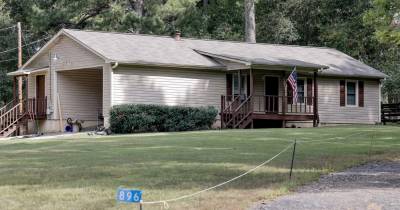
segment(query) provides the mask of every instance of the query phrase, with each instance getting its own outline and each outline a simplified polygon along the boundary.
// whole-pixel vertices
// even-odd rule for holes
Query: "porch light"
[[[54,56],[51,58],[55,61],[59,60],[59,58],[57,54],[58,53],[54,53]]]

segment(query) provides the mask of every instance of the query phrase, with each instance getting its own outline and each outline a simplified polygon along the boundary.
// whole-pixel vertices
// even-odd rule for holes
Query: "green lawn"
[[[379,159],[395,159],[400,157],[400,127],[388,126],[348,126],[331,128],[277,129],[235,130],[193,132],[145,134],[98,137],[94,137],[83,134],[67,137],[0,141],[0,209],[139,209],[135,206],[115,202],[116,189],[120,186],[140,189],[144,191],[143,199],[148,201],[173,198],[212,186],[236,176],[270,158],[287,146],[296,138],[298,142],[293,182],[288,181],[291,153],[290,149],[266,166],[236,181],[215,190],[181,201],[169,203],[170,209],[242,209],[250,206],[259,200],[268,199],[287,193],[296,186],[315,180],[322,174],[341,169],[370,160]],[[145,210],[162,208],[157,206],[145,206]]]

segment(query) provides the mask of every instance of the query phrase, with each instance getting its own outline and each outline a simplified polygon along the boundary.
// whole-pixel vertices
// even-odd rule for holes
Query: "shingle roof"
[[[213,54],[244,59],[252,63],[270,64],[274,64],[278,63],[289,66],[302,65],[317,67],[327,66],[329,68],[321,72],[322,75],[336,76],[355,77],[383,78],[387,75],[339,51],[329,48],[309,47],[285,45],[279,45],[223,41],[211,40],[187,39],[182,39],[178,41],[171,37],[104,32],[86,31],[62,29],[77,40],[109,60],[128,63],[149,64],[161,64],[181,66],[195,66],[209,68],[217,68],[222,67],[220,63],[207,56],[203,55],[197,51],[205,52]]]

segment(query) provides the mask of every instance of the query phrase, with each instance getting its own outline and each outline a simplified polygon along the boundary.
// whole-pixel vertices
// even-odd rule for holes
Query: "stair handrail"
[[[225,101],[221,101],[222,104],[221,115],[222,126],[225,127],[230,124],[226,123],[228,121],[230,121],[232,113],[233,109],[232,111],[234,105],[238,105],[237,104],[238,101],[239,103],[240,95],[236,95],[231,96],[233,99],[230,104],[226,107],[225,108],[226,98],[230,96],[227,95],[227,97],[222,96],[224,97],[221,98]]]
[[[228,125],[233,122],[236,117],[238,116],[239,112],[243,106],[247,104],[252,98],[252,95],[248,96],[233,112],[231,117],[227,123],[226,124]],[[246,113],[244,117],[242,119],[238,120],[238,123],[235,123],[232,125],[235,127],[239,124],[247,117],[251,114],[251,110],[250,112]]]
[[[0,109],[0,116],[2,116],[6,111],[7,113],[8,108],[11,104],[15,103],[16,99],[12,99],[12,100],[2,107]]]
[[[235,103],[237,101],[240,99],[240,95],[236,95],[238,96],[233,96],[233,100],[232,101],[223,111],[225,114],[228,110],[229,112],[232,108],[232,107]]]
[[[20,113],[20,107],[22,106],[22,102],[19,103],[0,116],[0,127],[4,122],[4,126],[1,128],[0,129],[0,134],[1,134],[14,125],[22,118],[22,113]]]

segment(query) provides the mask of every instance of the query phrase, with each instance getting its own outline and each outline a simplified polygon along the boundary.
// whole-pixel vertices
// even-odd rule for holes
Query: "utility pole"
[[[18,67],[19,69],[22,65],[22,36],[21,23],[19,22],[17,23],[18,35]]]
[[[19,70],[22,66],[22,38],[21,23],[19,22],[17,23],[18,37],[18,68]],[[20,104],[21,102],[20,110],[21,115],[23,112],[23,80],[22,76],[18,76],[18,100]]]

